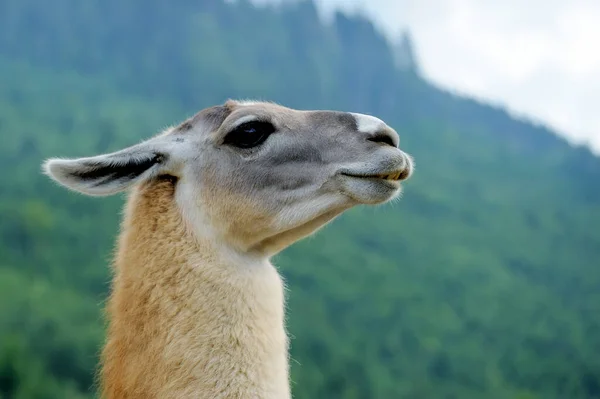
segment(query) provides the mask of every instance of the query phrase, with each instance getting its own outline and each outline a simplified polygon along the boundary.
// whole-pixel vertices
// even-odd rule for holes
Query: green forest
[[[572,146],[547,127],[509,115],[504,109],[459,96],[430,84],[422,75],[408,33],[400,47],[385,37],[366,16],[337,13],[331,21],[321,20],[312,0],[258,7],[247,0],[88,0],[1,0],[0,5],[0,399],[88,399],[96,396],[94,377],[104,336],[103,305],[110,285],[110,264],[124,197],[94,198],[69,193],[42,175],[40,165],[47,156],[79,157],[117,150],[146,138],[202,109],[232,98],[257,98],[303,109],[330,109],[369,113],[384,119],[400,133],[402,148],[416,158],[416,173],[406,184],[402,200],[376,208],[357,208],[341,216],[315,236],[292,246],[273,260],[288,281],[293,390],[295,398],[370,399],[590,399],[600,397],[600,159],[584,147]]]

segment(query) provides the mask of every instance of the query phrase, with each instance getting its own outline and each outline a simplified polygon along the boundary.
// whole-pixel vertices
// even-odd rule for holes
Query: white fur
[[[257,120],[259,119],[258,116],[254,115],[247,115],[245,116],[240,118],[232,124],[231,130],[232,129],[234,129],[243,124],[248,122]]]
[[[354,117],[357,123],[357,127],[358,131],[369,134],[373,134],[380,130],[386,128],[386,124],[380,119],[376,117],[368,115],[357,113],[351,113]]]
[[[251,100],[240,100],[242,101],[237,101],[238,104],[244,106],[256,105],[260,104],[259,102]]]

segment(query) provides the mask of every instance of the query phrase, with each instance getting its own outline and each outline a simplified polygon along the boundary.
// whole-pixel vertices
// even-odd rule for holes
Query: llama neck
[[[252,259],[233,255],[192,237],[183,224],[173,200],[173,185],[168,182],[160,182],[139,189],[129,200],[116,258],[112,294],[108,304],[109,330],[103,354],[102,384],[106,399],[119,398],[289,398],[287,339],[284,327],[284,307],[283,284],[276,270],[266,259]]]

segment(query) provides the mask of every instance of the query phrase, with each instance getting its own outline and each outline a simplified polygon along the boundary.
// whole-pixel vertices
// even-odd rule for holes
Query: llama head
[[[48,159],[43,168],[54,180],[71,189],[92,196],[111,195],[141,184],[150,185],[162,176],[171,176],[175,189],[173,199],[184,220],[200,238],[217,240],[241,251],[272,255],[301,238],[310,234],[347,209],[360,204],[380,204],[397,197],[401,190],[401,182],[412,175],[413,163],[412,158],[399,149],[399,135],[381,120],[363,114],[329,111],[301,111],[266,102],[239,102],[229,100],[225,104],[204,109],[186,121],[148,140],[113,153],[78,159]]]

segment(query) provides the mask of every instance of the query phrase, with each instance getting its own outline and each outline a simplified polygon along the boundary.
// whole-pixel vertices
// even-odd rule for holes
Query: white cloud
[[[600,22],[600,1],[596,0],[461,0],[316,0],[326,15],[336,8],[351,10],[361,9],[374,18],[392,38],[407,26],[413,34],[422,69],[428,78],[436,83],[470,95],[506,105],[512,111],[542,121],[575,142],[589,142],[600,155]]]

